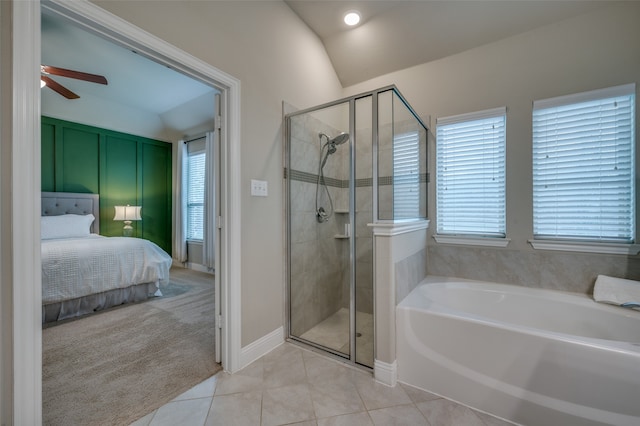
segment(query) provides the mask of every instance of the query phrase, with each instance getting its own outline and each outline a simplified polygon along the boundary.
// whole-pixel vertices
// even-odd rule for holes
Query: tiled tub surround
[[[410,292],[420,284],[427,275],[427,249],[425,248],[395,263],[396,298],[396,304],[400,303]]]
[[[597,274],[640,280],[640,258],[630,256],[547,251],[480,248],[439,244],[430,238],[428,246],[428,258],[427,269],[429,275],[453,277],[550,289],[591,294]]]

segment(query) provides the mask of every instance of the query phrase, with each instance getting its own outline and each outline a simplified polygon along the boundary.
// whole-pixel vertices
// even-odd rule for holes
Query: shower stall
[[[374,305],[374,261],[372,224],[427,218],[427,127],[394,86],[390,86],[285,115],[285,163],[287,254],[287,337],[330,353],[356,365],[372,368],[375,354]]]

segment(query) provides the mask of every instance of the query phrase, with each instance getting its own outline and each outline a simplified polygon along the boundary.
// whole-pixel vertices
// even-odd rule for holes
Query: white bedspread
[[[89,237],[65,239],[43,240],[41,245],[42,255],[42,300],[44,304],[57,302],[142,283],[163,283],[169,279],[169,270],[172,262],[171,257],[153,242],[139,238],[105,237],[93,234]]]

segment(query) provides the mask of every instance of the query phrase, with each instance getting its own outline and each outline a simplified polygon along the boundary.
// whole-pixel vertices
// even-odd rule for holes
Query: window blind
[[[206,157],[204,152],[196,152],[188,154],[187,189],[187,240],[203,240],[204,211],[205,165],[205,161]]]
[[[505,167],[506,149],[506,108],[498,108],[479,112],[437,119],[436,164],[437,234],[478,236],[487,237],[506,237]]]
[[[635,119],[635,85],[626,85],[612,88],[534,102],[533,111],[533,209],[535,238],[584,240],[610,242],[633,242],[635,233],[634,147]]]
[[[416,131],[397,135],[394,136],[393,153],[393,203],[394,219],[418,218],[420,215],[419,201],[420,196],[419,155],[419,133]]]

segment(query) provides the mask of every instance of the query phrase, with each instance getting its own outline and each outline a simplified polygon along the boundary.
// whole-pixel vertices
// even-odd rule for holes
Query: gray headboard
[[[41,199],[41,216],[51,216],[67,214],[76,214],[81,215],[94,214],[95,220],[91,228],[91,233],[99,233],[99,194],[79,193],[51,192],[42,192]]]

